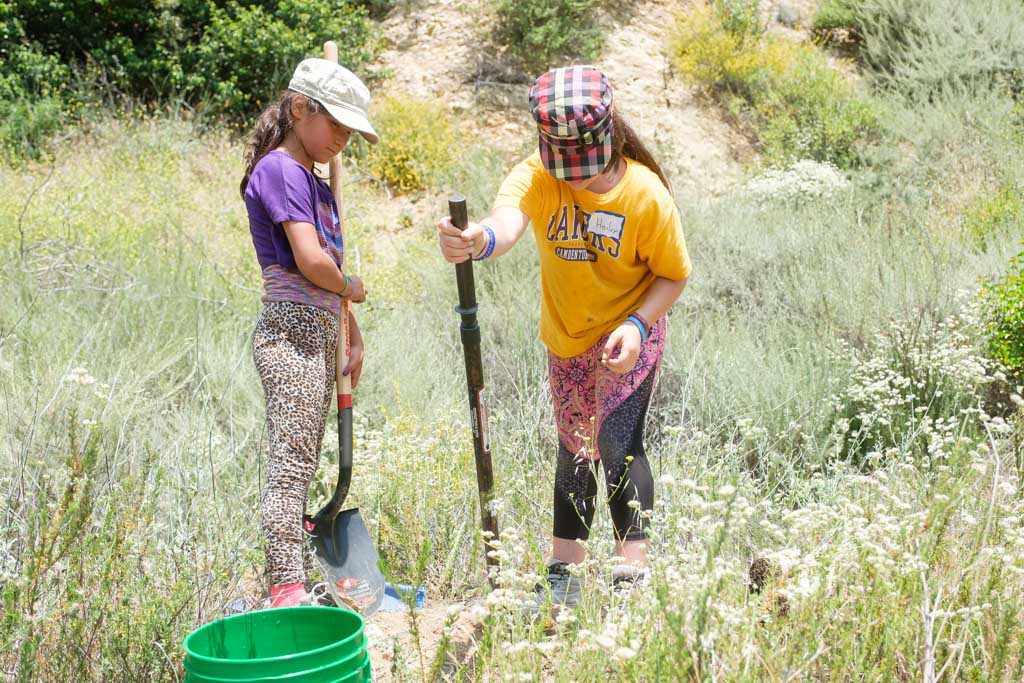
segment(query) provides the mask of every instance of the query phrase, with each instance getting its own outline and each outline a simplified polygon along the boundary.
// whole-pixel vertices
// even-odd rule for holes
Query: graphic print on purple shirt
[[[320,246],[341,269],[344,261],[344,243],[336,204],[328,186],[285,152],[274,150],[262,158],[253,170],[245,194],[251,236],[264,279],[264,301],[291,301],[313,305],[337,314],[341,307],[335,293],[317,287],[299,272],[282,223],[289,221],[305,222],[314,225]]]
[[[343,240],[340,228],[340,220],[334,208],[334,203],[326,203],[322,201],[318,203],[318,221],[316,225],[319,240],[322,248],[331,253],[331,249],[343,253]]]

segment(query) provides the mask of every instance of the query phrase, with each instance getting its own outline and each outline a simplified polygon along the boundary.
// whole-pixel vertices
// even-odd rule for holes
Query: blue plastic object
[[[399,612],[408,610],[408,606],[405,600],[405,595],[415,590],[415,600],[414,604],[416,609],[423,609],[425,602],[425,589],[422,585],[415,589],[412,585],[386,583],[384,597],[377,611],[388,612]]]

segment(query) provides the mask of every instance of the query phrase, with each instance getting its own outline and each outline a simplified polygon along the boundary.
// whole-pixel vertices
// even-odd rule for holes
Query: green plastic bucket
[[[366,648],[363,619],[355,612],[331,607],[293,607],[257,611],[221,619],[202,626],[185,638],[185,683],[253,683],[257,682],[308,683],[362,683],[371,679],[370,661]]]

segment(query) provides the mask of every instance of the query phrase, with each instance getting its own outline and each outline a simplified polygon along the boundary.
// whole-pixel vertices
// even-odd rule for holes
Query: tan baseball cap
[[[319,58],[309,58],[302,61],[296,69],[289,84],[288,89],[310,97],[323,105],[335,120],[351,129],[357,131],[371,144],[375,144],[380,140],[368,119],[368,108],[370,100],[370,93],[362,81],[346,68],[328,60]]]

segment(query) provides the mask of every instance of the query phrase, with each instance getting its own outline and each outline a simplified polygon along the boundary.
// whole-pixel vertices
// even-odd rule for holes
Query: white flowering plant
[[[870,349],[858,351],[839,340],[839,353],[851,363],[850,384],[831,398],[835,415],[832,434],[834,456],[864,468],[872,468],[896,455],[917,457],[928,463],[939,462],[961,443],[961,437],[975,436],[982,431],[984,388],[994,382],[1005,382],[1005,378],[977,347],[978,319],[976,306],[965,306],[960,312],[931,325],[923,318],[903,323],[895,323],[873,338]]]
[[[802,159],[780,167],[771,167],[747,182],[744,189],[749,196],[760,205],[767,205],[775,203],[802,204],[811,201],[830,200],[837,197],[851,186],[847,176],[833,164],[809,159]]]

